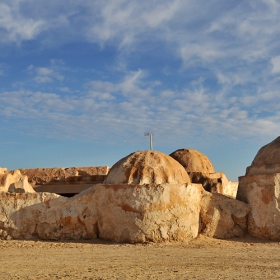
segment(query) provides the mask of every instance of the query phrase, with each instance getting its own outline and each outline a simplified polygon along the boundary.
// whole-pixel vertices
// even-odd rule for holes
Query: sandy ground
[[[242,239],[228,240],[220,240],[200,237],[187,244],[183,243],[148,244],[119,244],[107,243],[100,240],[83,242],[53,242],[31,241],[0,241],[0,279],[280,279],[280,242],[265,242],[248,236]]]

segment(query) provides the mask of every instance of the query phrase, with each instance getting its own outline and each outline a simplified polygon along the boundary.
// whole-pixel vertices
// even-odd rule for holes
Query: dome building
[[[214,169],[213,165],[206,155],[196,150],[192,149],[188,149],[184,148],[185,149],[180,149],[170,154],[170,156],[180,163],[185,169],[188,172],[192,172],[211,173],[215,173],[215,169]]]
[[[275,140],[268,144],[264,146],[259,150],[252,163],[251,166],[247,167],[246,174],[247,175],[261,174],[276,173],[280,173],[280,137],[277,137]]]
[[[276,139],[261,148],[256,155],[251,165],[247,168],[245,176],[239,176],[239,183],[237,195],[237,199],[250,205],[251,209],[248,219],[248,231],[251,235],[262,238],[280,241],[280,206],[279,208],[280,195],[280,137],[277,137]]]
[[[166,183],[173,184],[179,184],[190,183],[190,179],[187,173],[183,167],[175,160],[171,157],[161,152],[148,150],[135,152],[123,158],[113,165],[108,174],[106,180],[105,178],[104,184],[131,184],[135,185],[152,184],[162,184]]]
[[[197,150],[184,148],[183,149],[179,149],[170,154],[170,156],[180,163],[184,167],[188,174],[192,183],[201,184],[206,191],[213,193],[218,193],[234,198],[236,197],[238,182],[232,182],[228,180],[224,173],[220,172],[216,172],[212,163],[207,156]]]

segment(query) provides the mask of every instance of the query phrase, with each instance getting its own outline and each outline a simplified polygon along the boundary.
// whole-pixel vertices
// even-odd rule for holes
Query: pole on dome
[[[154,134],[150,132],[146,132],[145,134],[144,132],[144,136],[149,136],[150,140],[150,150],[153,150],[153,145],[152,138]]]

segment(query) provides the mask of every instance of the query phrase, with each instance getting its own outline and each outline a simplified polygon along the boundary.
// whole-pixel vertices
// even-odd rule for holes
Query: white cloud
[[[54,81],[55,80],[60,82],[64,80],[64,76],[59,73],[61,70],[59,64],[58,67],[55,61],[51,61],[51,65],[48,67],[36,67],[33,65],[29,65],[26,70],[30,75],[34,76],[33,80],[34,79],[37,83],[50,83]]]
[[[5,31],[0,33],[1,35],[0,40],[3,42],[7,41],[10,42],[20,42],[23,40],[28,40],[32,39],[42,31],[45,27],[45,22],[42,20],[35,20],[31,18],[26,18],[21,15],[18,10],[19,8],[19,1],[14,2],[12,1],[10,2],[15,4],[11,6],[4,3],[0,3],[0,28]]]
[[[273,57],[270,62],[271,62],[271,63],[273,67],[271,73],[274,74],[279,73],[280,71],[280,54],[279,56]]]
[[[49,83],[53,82],[53,79],[47,76],[43,76],[45,75],[41,76],[37,76],[33,79],[38,83]]]
[[[15,117],[28,120],[36,120],[36,130],[43,124],[48,126],[46,133],[52,133],[61,137],[76,137],[82,133],[83,137],[95,139],[104,139],[105,135],[118,138],[125,134],[130,134],[132,138],[146,130],[152,130],[160,137],[166,134],[175,134],[179,138],[204,136],[211,135],[221,136],[226,134],[230,139],[231,135],[242,137],[255,135],[274,135],[276,129],[280,129],[280,116],[279,112],[280,96],[279,91],[268,91],[256,96],[232,97],[231,101],[222,97],[206,88],[203,79],[194,80],[185,90],[158,89],[151,86],[153,83],[146,81],[147,77],[142,74],[142,69],[135,72],[126,73],[120,81],[115,83],[98,80],[92,81],[85,86],[85,92],[81,92],[77,95],[68,95],[43,92],[25,91],[4,92],[0,93],[0,116],[8,118]],[[43,73],[50,74],[45,69]]]
[[[62,92],[71,92],[71,90],[67,87],[58,87],[58,89]]]
[[[230,135],[257,135],[262,129],[269,134],[279,129],[279,117],[277,113],[280,102],[279,97],[279,81],[275,78],[280,71],[279,37],[280,33],[280,10],[278,1],[272,0],[224,1],[179,0],[170,2],[166,0],[142,1],[131,0],[85,1],[64,1],[51,0],[46,2],[30,0],[10,1],[0,3],[0,41],[7,43],[36,39],[41,44],[48,44],[55,46],[65,42],[82,43],[86,40],[100,45],[113,47],[116,54],[112,60],[122,58],[122,63],[118,73],[113,79],[87,77],[87,85],[74,96],[65,74],[63,63],[54,60],[47,65],[30,65],[27,71],[36,83],[48,86],[52,83],[59,82],[53,86],[62,93],[71,92],[72,94],[52,94],[41,91],[26,91],[14,92],[7,90],[0,93],[0,114],[7,116],[18,115],[24,118],[43,118],[67,128],[75,119],[81,126],[77,127],[78,131],[84,128],[86,134],[91,132],[90,128],[94,119],[94,125],[101,124],[113,133],[119,134],[125,126],[128,130],[157,129],[158,133],[162,130],[174,131],[180,135],[203,132]],[[135,70],[143,52],[164,61],[162,71],[170,76],[164,77],[149,78],[150,69]],[[173,73],[186,77],[186,82],[171,81]],[[107,68],[111,77],[117,69],[111,63]],[[182,62],[182,67],[173,67],[171,61],[179,64],[178,59]],[[124,73],[122,78],[114,78],[120,74]]]
[[[53,70],[45,67],[39,67],[35,70],[37,70],[37,74],[42,76],[46,76],[51,75],[53,74]]]
[[[161,5],[160,1],[157,6],[150,10],[143,13],[142,17],[144,22],[147,22],[148,25],[153,28],[157,27],[163,24],[163,23],[173,19],[174,16],[179,9],[180,7],[180,1],[175,1],[171,2],[163,3]]]

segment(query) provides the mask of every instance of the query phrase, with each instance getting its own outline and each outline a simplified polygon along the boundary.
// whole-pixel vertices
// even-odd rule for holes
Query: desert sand
[[[172,243],[122,244],[110,243],[98,239],[91,241],[61,241],[57,242],[31,241],[5,240],[0,241],[0,279],[280,279],[280,243],[256,239],[250,236],[227,240],[221,240],[200,236],[188,243]]]

